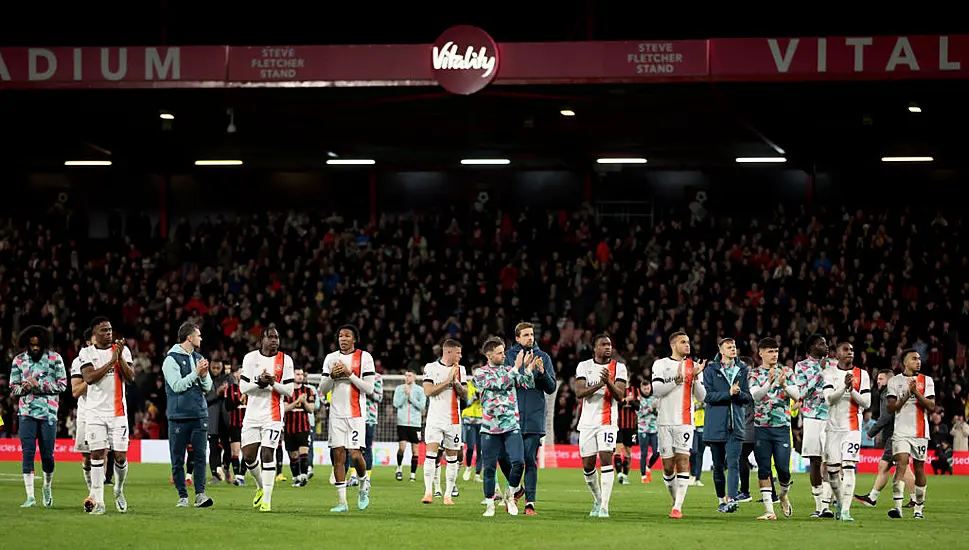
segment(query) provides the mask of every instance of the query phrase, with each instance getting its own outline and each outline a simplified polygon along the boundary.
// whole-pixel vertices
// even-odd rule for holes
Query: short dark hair
[[[593,346],[597,345],[599,341],[603,339],[608,339],[611,343],[611,338],[608,334],[604,333],[600,333],[600,334],[595,335],[592,340]]]
[[[85,329],[83,333],[83,340],[86,342],[91,340],[93,334],[93,330],[89,327],[90,328]]]
[[[672,345],[675,340],[680,336],[684,336],[688,337],[687,333],[683,331],[677,331],[672,333],[669,337],[669,343]]]
[[[731,337],[723,337],[725,338],[721,338],[718,342],[718,347],[719,347],[729,342],[734,342],[735,344],[735,339]]]
[[[263,328],[260,334],[260,338],[265,338],[269,330],[276,330],[278,333],[278,330],[275,324],[276,323],[270,323],[265,327]]]
[[[41,350],[46,350],[49,348],[51,337],[50,331],[45,327],[38,325],[31,325],[24,329],[20,334],[18,339],[18,343],[21,348],[29,348],[30,340],[35,337],[38,339],[38,344]]]
[[[886,369],[880,369],[877,374],[885,374],[890,376],[894,376],[894,371],[891,369],[884,368]]]
[[[348,324],[346,324],[341,326],[337,329],[336,333],[337,337],[341,331],[346,330],[350,331],[353,336],[355,343],[359,341],[359,333],[355,326]]]
[[[178,341],[179,343],[184,342],[198,330],[200,329],[195,323],[191,322],[185,322],[179,327],[177,335]]]
[[[458,340],[451,338],[446,338],[443,343],[442,348],[462,348],[462,344]]]
[[[515,327],[514,332],[516,338],[520,337],[521,333],[522,332],[527,329],[534,329],[534,324],[527,322],[519,322]]]
[[[91,321],[90,325],[89,325],[92,330],[101,324],[107,322],[111,321],[105,316],[95,316]]]
[[[919,353],[915,348],[906,348],[900,352],[899,359],[899,363],[903,365],[905,360],[907,356],[913,353]]]
[[[814,333],[809,336],[806,341],[806,344],[808,351],[812,348],[817,341],[822,339],[825,337],[819,333]]]
[[[760,340],[758,344],[758,349],[763,350],[768,350],[779,349],[778,341],[771,337],[767,337]]]
[[[487,339],[482,346],[482,354],[488,354],[492,352],[499,346],[504,346],[505,344],[503,339],[496,336],[492,336]]]

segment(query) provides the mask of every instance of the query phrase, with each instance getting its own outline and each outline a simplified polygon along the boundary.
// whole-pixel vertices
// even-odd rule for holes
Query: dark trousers
[[[773,457],[773,464],[777,471],[778,481],[783,485],[787,485],[791,480],[790,467],[791,450],[790,441],[790,427],[755,427],[755,439],[754,452],[757,463],[759,480],[771,480]]]
[[[484,494],[486,498],[492,498],[495,494],[496,476],[499,457],[504,450],[510,464],[510,470],[508,474],[508,482],[510,487],[517,487],[521,482],[524,464],[524,442],[519,430],[496,435],[481,433],[482,456],[484,460],[484,477],[483,482]]]
[[[739,470],[740,474],[740,492],[750,494],[750,473],[751,471],[750,456],[754,451],[754,442],[744,442],[741,449],[740,456],[740,466]]]
[[[194,450],[193,476],[194,485],[196,494],[204,493],[206,482],[206,459],[205,452],[208,426],[208,419],[169,420],[169,431],[170,457],[172,468],[172,477],[180,498],[188,498],[185,480],[185,467],[184,460],[187,446],[191,444]]]
[[[525,496],[526,503],[532,503],[536,502],[537,485],[538,475],[538,452],[541,445],[541,434],[525,434],[523,437],[524,459],[524,472],[523,476],[524,480]]]
[[[651,469],[653,465],[660,457],[658,449],[658,433],[647,433],[639,432],[637,440],[641,454],[640,465],[641,475],[646,475],[647,469]],[[648,451],[652,452],[651,457]]]
[[[700,480],[702,473],[702,468],[703,456],[705,448],[703,438],[703,433],[702,429],[696,429],[693,444],[693,450],[690,455],[690,475],[692,476],[698,481]]]
[[[717,495],[720,499],[727,495],[732,499],[736,498],[740,481],[740,459],[743,443],[741,439],[730,434],[726,442],[705,442],[711,450],[713,465],[713,477]]]
[[[466,460],[465,463],[467,467],[471,467],[473,458],[477,456],[478,460],[474,463],[476,473],[481,474],[483,463],[481,457],[480,424],[465,423],[463,427],[463,435],[467,448],[465,456]]]
[[[22,472],[26,474],[33,473],[36,449],[39,444],[41,454],[42,470],[46,473],[53,473],[55,468],[54,455],[56,432],[56,420],[43,420],[21,415],[20,420],[19,434],[22,450]]]
[[[220,434],[208,434],[209,444],[209,465],[211,473],[215,475],[218,467],[228,465],[231,460],[231,449],[228,432],[227,430],[223,430]]]

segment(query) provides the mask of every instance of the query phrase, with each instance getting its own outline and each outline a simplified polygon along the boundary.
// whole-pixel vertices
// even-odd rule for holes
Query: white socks
[[[123,491],[124,486],[128,471],[128,462],[126,461],[123,465],[115,464],[115,473],[116,479],[115,486],[115,490],[118,494]]]
[[[263,502],[271,507],[271,500],[276,474],[276,466],[274,462],[264,462],[262,465],[262,471],[261,475],[262,479],[263,498]]]
[[[246,463],[245,465],[247,469],[255,481],[256,485],[258,489],[263,489],[263,481],[262,476],[260,470],[260,465],[258,460],[253,463]]]
[[[822,501],[823,509],[830,509],[832,502],[833,491],[831,485],[822,471]]]
[[[584,476],[587,486],[594,497],[594,501],[597,505],[601,503],[601,494],[597,470],[593,469],[592,471],[583,471]]]
[[[853,496],[856,485],[856,472],[854,464],[843,466],[843,470],[844,478],[842,482],[842,496],[840,500],[842,508],[842,514],[846,514],[850,516],[850,510],[851,504],[854,498]]]
[[[23,475],[23,479],[25,487],[27,499],[35,498],[35,490],[34,486],[35,478],[35,473],[28,473]]]
[[[444,496],[450,498],[453,489],[454,489],[460,468],[457,456],[446,456],[447,463],[445,476],[446,482]]]
[[[924,505],[925,495],[927,487],[925,486],[915,486],[914,496],[915,506],[915,513],[922,513]],[[903,485],[904,488],[904,482]]]
[[[52,484],[53,476],[53,472],[49,473],[44,472],[43,476],[44,482],[44,488],[49,489],[51,488]]]
[[[435,461],[435,467],[433,477],[433,488],[435,493],[441,493],[441,467],[439,459]]]
[[[878,497],[880,493],[880,491],[873,488],[868,495],[868,497],[872,502],[876,502]]]
[[[831,469],[829,465],[827,472],[828,474],[828,479],[831,487],[832,495],[831,502],[840,504],[842,499],[841,478],[841,469]]]
[[[336,488],[338,499],[338,505],[347,505],[346,492],[346,481],[343,482],[336,482],[335,486]]]
[[[893,504],[895,509],[901,511],[904,501],[904,493],[905,485],[904,481],[896,481],[898,480],[892,482],[893,494]],[[924,493],[924,487],[923,490]]]
[[[433,494],[434,486],[434,482],[436,477],[437,467],[437,454],[426,454],[423,466],[423,470],[425,486],[425,494]]]
[[[673,509],[677,510],[681,510],[690,482],[688,473],[678,473],[675,482],[675,495]]]
[[[87,487],[90,494],[91,486],[91,471],[90,467],[82,467],[83,476]]]
[[[601,468],[601,493],[600,508],[608,512],[611,495],[615,480],[616,474],[613,466],[608,465]]]
[[[761,487],[760,491],[765,509],[766,514],[776,515],[774,510],[772,494],[772,490],[770,486],[765,487]]]
[[[673,475],[666,475],[664,472],[663,479],[664,483],[670,495],[671,500],[675,501],[676,495],[676,484],[675,482],[676,478],[675,474]]]
[[[104,484],[105,478],[104,459],[99,460],[92,459],[91,464],[91,489],[90,494],[96,505],[103,506],[104,502]]]
[[[812,495],[815,501],[816,508],[815,511],[819,513],[823,511],[825,507],[823,500],[823,490],[821,486],[812,486]]]

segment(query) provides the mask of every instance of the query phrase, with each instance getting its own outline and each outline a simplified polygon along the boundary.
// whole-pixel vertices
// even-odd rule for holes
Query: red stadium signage
[[[81,454],[73,451],[75,441],[72,439],[57,439],[55,442],[55,450],[54,457],[56,462],[80,462],[82,458]],[[0,438],[0,461],[21,461],[22,457],[22,449],[20,439],[6,438]],[[136,463],[141,462],[141,440],[130,440],[127,455],[128,461]],[[36,457],[39,467],[39,449]]]
[[[969,35],[924,36],[918,35],[786,38],[718,39],[707,40],[526,43],[495,43],[487,33],[474,27],[460,26],[446,30],[434,44],[414,45],[297,46],[283,45],[242,47],[0,48],[0,88],[120,88],[364,86],[439,86],[458,94],[471,94],[489,85],[733,81],[865,80],[969,78]]]
[[[491,36],[477,27],[462,25],[453,27],[444,32],[434,43],[431,48],[431,63],[433,75],[438,83],[446,90],[454,94],[469,95],[481,90],[497,77],[499,56],[498,48]]]

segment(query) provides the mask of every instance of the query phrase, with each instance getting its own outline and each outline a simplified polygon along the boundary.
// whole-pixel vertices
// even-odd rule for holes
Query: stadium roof
[[[790,163],[808,166],[875,161],[888,155],[933,156],[942,164],[959,159],[966,145],[967,112],[961,105],[969,90],[966,81],[919,82],[587,85],[489,88],[471,97],[451,95],[439,88],[407,87],[331,89],[111,90],[77,91],[4,91],[0,111],[6,135],[12,136],[0,156],[6,164],[33,170],[52,169],[71,159],[110,157],[116,164],[151,170],[183,170],[199,159],[242,159],[247,166],[292,170],[319,168],[331,157],[375,159],[383,168],[428,169],[456,165],[460,159],[478,156],[516,159],[517,166],[541,168],[582,168],[601,156],[613,155],[649,158],[650,166],[691,167],[732,164],[737,157],[787,156]],[[170,113],[175,120],[161,120],[161,113]],[[565,109],[574,111],[575,116],[562,116]]]

